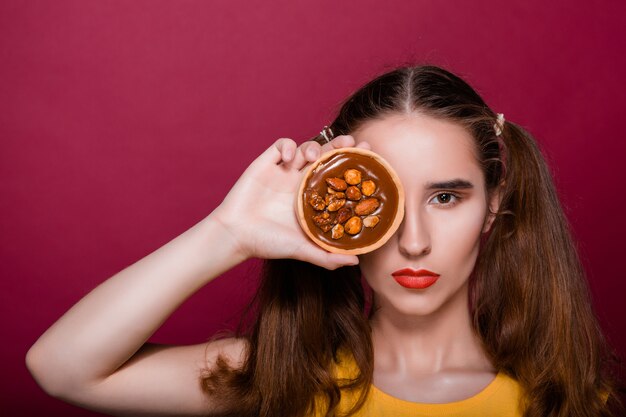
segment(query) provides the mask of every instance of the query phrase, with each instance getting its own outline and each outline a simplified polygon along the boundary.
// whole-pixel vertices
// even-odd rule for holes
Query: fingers
[[[287,162],[292,160],[296,152],[297,147],[297,143],[293,139],[287,138],[280,138],[274,143],[274,147],[278,150],[280,154],[280,158],[274,163],[278,163],[282,161]]]
[[[335,138],[322,146],[322,153],[335,149],[346,147],[350,147],[354,146],[355,140],[351,135],[340,135]]]
[[[292,169],[299,170],[309,162],[315,161],[322,153],[320,144],[314,141],[307,141],[298,147],[293,160],[289,161],[284,164],[286,168]]]
[[[285,168],[290,169],[300,170],[308,164],[318,159],[320,155],[331,150],[346,147],[350,147],[355,146],[355,139],[350,135],[342,135],[335,138],[322,146],[318,143],[314,141],[308,141],[299,146],[293,139],[287,138],[281,138],[275,141],[273,145],[261,155],[261,158],[270,161],[275,164],[282,163]],[[355,147],[369,150],[372,147],[366,142],[359,142]]]
[[[312,263],[323,267],[330,270],[333,270],[343,266],[348,266],[357,265],[359,261],[358,257],[355,255],[348,255],[336,254],[327,252],[320,248],[311,245],[307,245],[300,248],[297,252],[296,259]]]
[[[354,138],[349,135],[340,135],[322,146],[317,141],[308,141],[302,144],[297,150],[293,160],[285,164],[286,167],[291,169],[300,170],[305,167],[308,163],[313,162],[319,158],[324,153],[334,149],[354,146],[355,142]]]
[[[297,148],[297,143],[293,139],[287,138],[281,138],[277,140],[256,159],[262,162],[277,164],[283,161],[288,161],[292,160]]]

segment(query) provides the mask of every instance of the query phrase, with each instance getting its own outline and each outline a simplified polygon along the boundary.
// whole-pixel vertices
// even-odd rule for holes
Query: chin
[[[376,304],[382,308],[403,316],[412,316],[416,318],[429,316],[438,313],[445,309],[459,310],[459,308],[468,308],[467,280],[458,287],[452,285],[437,287],[437,283],[433,286],[425,290],[421,290],[407,289],[402,287],[394,288],[387,287],[382,291],[375,294]]]
[[[384,303],[380,303],[382,308],[390,308],[403,315],[408,316],[422,317],[431,315],[441,308],[442,304],[438,297],[433,297],[433,294],[429,294],[425,292],[419,293],[415,290],[407,290],[407,293],[400,297],[387,298]]]

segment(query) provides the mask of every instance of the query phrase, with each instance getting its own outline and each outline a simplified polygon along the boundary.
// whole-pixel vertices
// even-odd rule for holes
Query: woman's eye
[[[432,201],[437,201],[439,202],[435,204],[446,206],[452,206],[456,204],[457,204],[460,199],[457,195],[450,193],[440,193],[435,196]]]

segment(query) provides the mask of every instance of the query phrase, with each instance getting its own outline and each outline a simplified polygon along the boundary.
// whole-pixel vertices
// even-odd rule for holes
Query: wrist
[[[251,257],[240,241],[233,227],[221,216],[219,210],[217,209],[201,221],[201,227],[203,231],[203,235],[212,243],[217,243],[220,247],[220,251],[225,253],[237,263],[243,262]]]

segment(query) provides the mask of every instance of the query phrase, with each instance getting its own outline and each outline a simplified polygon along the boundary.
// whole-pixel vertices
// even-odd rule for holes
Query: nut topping
[[[363,220],[363,224],[365,227],[372,228],[376,226],[379,222],[380,220],[378,216],[374,215],[371,215],[366,217]]]
[[[324,200],[317,192],[318,191],[312,191],[311,196],[308,201],[311,206],[316,210],[319,211],[323,210],[326,206],[326,204]]]
[[[338,239],[344,236],[344,226],[340,225],[342,224],[337,224],[332,228],[332,232],[331,237],[334,239]]]
[[[346,181],[340,178],[326,178],[326,183],[335,190],[338,191],[342,191],[346,190],[347,186]]]
[[[361,200],[354,209],[355,213],[360,216],[363,215],[368,215],[374,212],[378,208],[380,204],[377,198],[372,197],[365,199]]]
[[[336,176],[325,178],[320,185],[324,188],[320,190],[308,189],[308,204],[319,213],[312,215],[313,223],[324,233],[330,232],[332,240],[338,240],[346,237],[358,235],[365,231],[365,228],[372,229],[381,221],[381,214],[376,215],[372,214],[378,210],[384,200],[378,194],[378,184],[373,180],[367,178],[368,172],[352,168],[343,170],[343,179]]]
[[[316,225],[325,232],[329,231],[332,227],[330,215],[330,214],[326,211],[322,213],[313,217],[313,220]]]
[[[351,208],[347,207],[343,207],[338,210],[337,215],[335,219],[335,222],[340,223],[345,223],[347,220],[353,216],[353,211]]]
[[[346,222],[344,228],[345,228],[345,232],[349,234],[354,235],[360,232],[362,228],[362,222],[361,218],[357,216],[353,216]]]
[[[343,198],[331,198],[327,208],[328,211],[333,212],[338,210],[345,205],[347,199]],[[333,196],[333,197],[337,194],[331,196]]]
[[[349,200],[360,200],[362,196],[361,192],[358,187],[357,187],[353,185],[349,187],[348,187],[345,193],[345,194]]]
[[[359,170],[355,169],[349,169],[344,172],[344,177],[346,182],[351,185],[356,185],[360,183],[361,181],[361,173]]]
[[[325,200],[326,205],[329,205],[331,202],[332,201],[340,199],[345,199],[346,197],[345,193],[335,191],[334,193],[328,194],[325,197],[324,202]]]
[[[376,184],[371,180],[365,180],[361,185],[361,191],[363,195],[367,196],[371,196],[374,192],[376,189]]]

